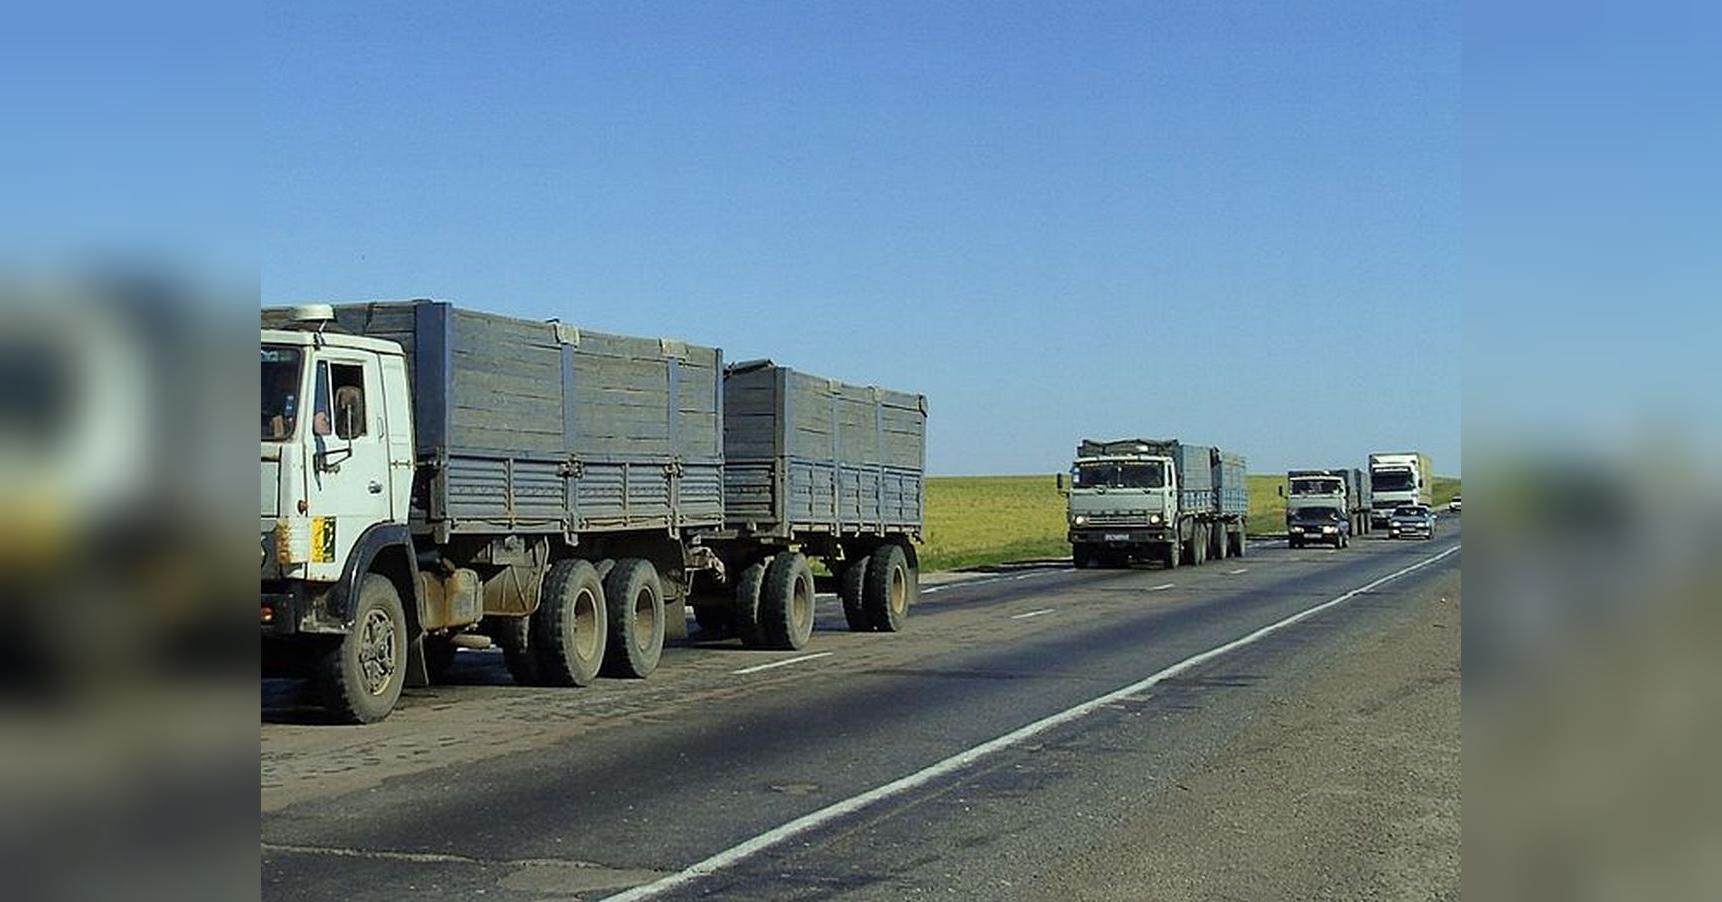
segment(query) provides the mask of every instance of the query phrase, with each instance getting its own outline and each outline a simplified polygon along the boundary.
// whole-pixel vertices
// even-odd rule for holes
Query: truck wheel
[[[847,625],[851,632],[864,632],[873,630],[872,623],[865,610],[863,599],[866,575],[872,555],[863,555],[851,559],[840,574],[839,581],[839,592]]]
[[[1235,536],[1236,548],[1236,552],[1235,556],[1239,558],[1245,557],[1247,552],[1247,532],[1245,526],[1240,526]]]
[[[511,617],[497,620],[489,631],[493,639],[502,650],[505,664],[516,684],[523,686],[533,686],[542,684],[542,675],[538,660],[530,648],[530,617]]]
[[[908,567],[906,555],[898,545],[883,545],[873,553],[865,580],[864,595],[864,607],[875,630],[883,632],[898,632],[903,628],[908,609],[916,593],[916,576]]]
[[[603,584],[609,631],[602,670],[606,675],[627,678],[644,678],[654,670],[660,660],[665,632],[665,608],[661,584],[653,565],[644,559],[621,559],[616,561]]]
[[[1087,569],[1095,565],[1095,557],[1092,547],[1084,543],[1077,543],[1072,545],[1072,561],[1074,569]]]
[[[1207,542],[1207,530],[1205,526],[1198,524],[1193,530],[1191,544],[1192,545],[1190,558],[1192,566],[1201,566],[1206,562]]]
[[[732,613],[735,629],[745,645],[752,647],[763,644],[760,626],[761,620],[760,602],[766,573],[773,558],[768,557],[752,563],[742,569],[735,582],[736,597]]]
[[[604,658],[607,636],[606,598],[602,583],[593,565],[583,560],[561,560],[552,564],[545,578],[539,609],[532,615],[529,633],[531,649],[538,662],[539,675],[546,684],[561,686],[587,686],[596,677]]]
[[[325,653],[318,665],[317,682],[326,707],[336,718],[353,723],[374,723],[386,717],[398,700],[405,679],[408,638],[405,616],[397,590],[392,582],[379,574],[367,574],[361,582],[355,607],[353,629]]]
[[[1164,552],[1164,562],[1166,569],[1175,569],[1179,567],[1181,562],[1181,550],[1182,542],[1175,540],[1168,543]]]
[[[760,637],[765,647],[786,650],[798,650],[804,647],[811,636],[815,615],[815,596],[813,574],[805,556],[796,552],[784,552],[775,556],[767,569],[760,596]]]

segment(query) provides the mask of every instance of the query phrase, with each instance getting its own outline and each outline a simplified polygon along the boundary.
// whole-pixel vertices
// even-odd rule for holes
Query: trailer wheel
[[[1204,524],[1196,524],[1192,531],[1190,561],[1191,566],[1200,566],[1206,562],[1206,550],[1207,539],[1206,528]]]
[[[387,577],[372,573],[365,576],[361,582],[355,607],[353,629],[324,653],[317,666],[317,682],[326,707],[336,718],[353,723],[373,723],[386,717],[398,700],[406,675],[408,630],[398,591]]]
[[[539,609],[532,615],[529,633],[531,650],[537,660],[539,675],[543,682],[559,686],[587,686],[596,676],[604,658],[607,636],[606,598],[603,585],[593,564],[583,560],[561,560],[552,564],[545,578]]]
[[[876,550],[871,557],[864,587],[864,607],[875,630],[883,632],[897,632],[903,629],[909,607],[916,593],[916,577],[908,566],[906,556],[901,547],[888,543]]]
[[[629,678],[645,678],[655,669],[661,656],[665,632],[665,608],[661,583],[655,569],[649,561],[632,558],[617,560],[604,581],[603,586],[609,625],[609,633],[602,672],[609,676]]]
[[[515,682],[523,686],[542,685],[542,673],[537,659],[530,647],[530,617],[498,618],[488,631],[493,639],[502,650],[505,664]]]
[[[1235,557],[1241,558],[1246,556],[1247,550],[1247,527],[1241,524],[1234,536],[1235,546]]]
[[[839,575],[839,592],[847,625],[851,632],[864,632],[873,630],[872,622],[865,610],[863,597],[866,576],[872,555],[861,555],[850,560]]]
[[[735,602],[732,612],[734,627],[745,645],[752,647],[763,643],[760,626],[761,622],[760,604],[766,573],[773,558],[768,556],[743,568],[735,582]]]
[[[766,571],[759,602],[759,636],[764,647],[797,651],[804,647],[811,636],[815,615],[815,596],[813,574],[805,556],[796,552],[784,552],[775,556]]]

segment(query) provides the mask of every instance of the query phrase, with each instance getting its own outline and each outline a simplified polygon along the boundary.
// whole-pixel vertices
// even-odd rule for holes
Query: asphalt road
[[[650,898],[1071,898],[1212,897],[1222,882],[1249,896],[1443,895],[1457,875],[1457,717],[1458,552],[1458,521],[1443,519],[1435,541],[1397,542],[1366,536],[1342,552],[1253,542],[1248,556],[1175,571],[1032,569],[928,586],[905,634],[848,634],[834,601],[823,602],[815,640],[802,653],[743,651],[735,641],[698,640],[669,650],[647,682],[605,680],[582,691],[512,687],[495,653],[462,652],[454,685],[411,691],[389,721],[365,728],[320,724],[291,684],[265,684],[262,744],[264,896],[277,899],[598,898],[632,888]],[[1283,853],[1300,883],[1277,885],[1226,869],[1253,842],[1265,864]],[[1318,804],[1354,782],[1377,814],[1346,799]],[[1393,733],[1372,745],[1349,741],[1377,729]],[[1386,842],[1402,867],[1378,866]],[[1273,838],[1252,834],[1255,821],[1276,825]],[[1422,774],[1414,785],[1393,781],[1402,771]],[[1191,786],[1210,794],[1191,807]]]

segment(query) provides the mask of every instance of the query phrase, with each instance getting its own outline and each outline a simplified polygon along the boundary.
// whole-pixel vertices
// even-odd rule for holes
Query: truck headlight
[[[1073,517],[1073,524],[1079,526],[1086,524],[1087,520],[1086,515],[1078,514]]]
[[[1335,534],[1339,531],[1338,527],[1330,526],[1321,527],[1324,534]]]
[[[1300,533],[1304,532],[1303,527],[1294,525],[1288,528],[1289,533]]]
[[[1149,523],[1152,525],[1158,525],[1162,522],[1162,518],[1160,514],[1156,513],[1149,516]]]

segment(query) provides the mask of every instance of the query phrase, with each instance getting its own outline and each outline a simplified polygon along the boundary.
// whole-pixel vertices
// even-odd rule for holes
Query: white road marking
[[[1227,572],[1230,575],[1235,575],[1242,574],[1247,572],[1248,568],[1238,568]]]
[[[1212,659],[1258,641],[1278,631],[1453,554],[1462,546],[1456,545],[1433,556],[1258,629],[1239,638],[1187,658],[1134,683],[1066,709],[944,759],[917,772],[804,815],[711,856],[676,873],[608,897],[611,902],[629,902],[653,898],[735,864],[825,824],[969,766],[980,759],[1009,748],[1050,729],[1072,721],[1141,692]]]
[[[1046,608],[1027,612],[1015,615],[1011,615],[1010,619],[1027,619],[1046,614],[1051,613],[1056,609]]]
[[[943,590],[946,586],[936,586],[920,590],[920,594],[932,594]]]
[[[744,675],[793,664],[830,656],[834,652],[826,651],[795,657],[731,671],[732,675]]]
[[[1171,583],[1164,584],[1158,585],[1150,587],[1149,591],[1160,591],[1175,588],[1175,584]]]

